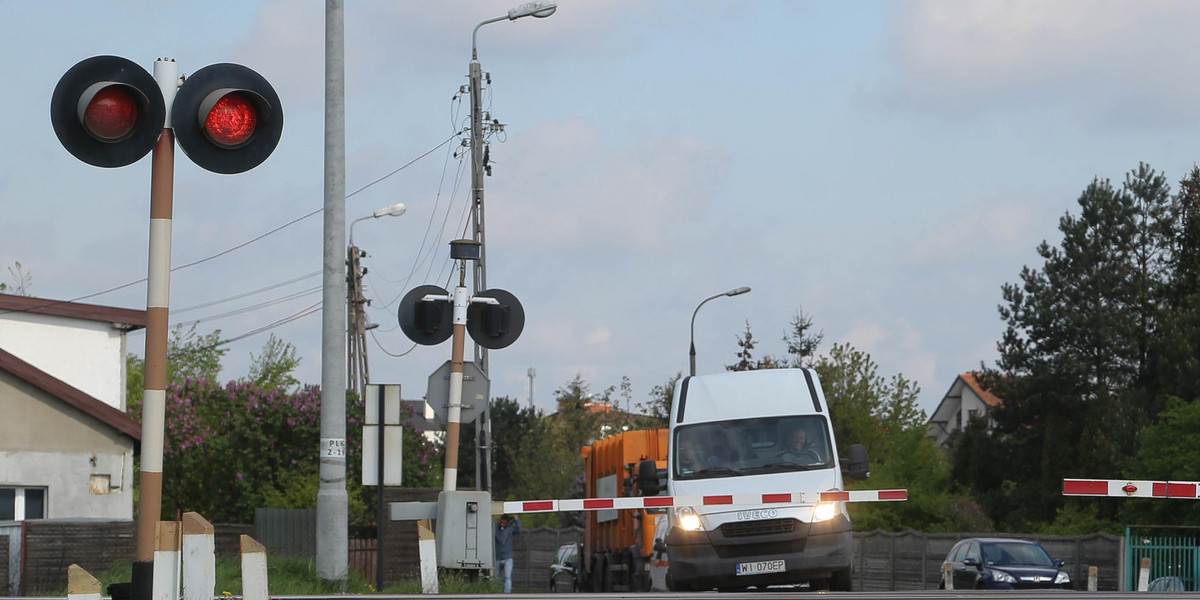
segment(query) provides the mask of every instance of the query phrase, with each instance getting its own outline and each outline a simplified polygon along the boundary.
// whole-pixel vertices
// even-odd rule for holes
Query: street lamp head
[[[734,296],[746,293],[751,291],[751,287],[743,287],[745,286],[727,291],[724,295],[727,296]]]
[[[373,218],[379,218],[387,216],[399,216],[404,214],[406,210],[406,205],[403,203],[399,203],[376,210],[373,214]]]
[[[557,8],[557,4],[553,1],[541,0],[534,0],[536,1],[527,2],[509,10],[507,16],[508,20],[515,20],[527,16],[532,16],[536,18],[544,18],[553,14]]]

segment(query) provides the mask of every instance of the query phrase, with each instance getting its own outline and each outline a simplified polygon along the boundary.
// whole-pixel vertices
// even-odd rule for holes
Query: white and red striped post
[[[153,595],[153,583],[156,528],[161,516],[166,391],[173,197],[173,182],[175,138],[170,121],[171,108],[178,85],[178,66],[174,61],[158,60],[154,66],[154,77],[163,93],[166,109],[164,128],[152,153],[151,192],[147,290],[147,318],[144,365],[144,393],[142,403],[142,430],[136,548],[131,586],[133,600],[149,600]]]
[[[153,559],[153,575],[152,600],[178,600],[180,584],[180,569],[181,523],[174,521],[159,521],[156,528],[156,546]]]
[[[212,600],[216,590],[215,554],[215,534],[213,526],[198,513],[188,512],[183,515],[182,528],[182,600]]]
[[[243,591],[243,600],[269,600],[266,548],[250,536],[243,534],[240,538],[240,544]]]
[[[101,582],[77,564],[73,564],[68,567],[68,583],[67,600],[101,600]]]

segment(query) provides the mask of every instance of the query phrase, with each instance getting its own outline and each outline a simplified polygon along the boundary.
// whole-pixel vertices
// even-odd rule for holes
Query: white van
[[[843,491],[843,463],[838,457],[828,408],[817,374],[809,369],[774,369],[695,376],[684,379],[676,386],[671,410],[667,492],[674,497],[741,494]],[[851,590],[852,536],[850,520],[844,502],[829,503],[675,507],[669,512],[664,540],[669,563],[666,582],[671,591],[704,590],[809,583],[813,589]],[[864,446],[851,446],[847,477],[866,478],[869,468]]]

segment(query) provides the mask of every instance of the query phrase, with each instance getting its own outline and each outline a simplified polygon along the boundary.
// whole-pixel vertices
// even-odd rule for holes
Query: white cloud
[[[601,344],[608,341],[611,337],[611,330],[607,327],[600,327],[593,330],[588,333],[585,338],[586,343],[590,345]]]
[[[1030,231],[1039,231],[1046,216],[1028,203],[997,202],[988,201],[976,206],[972,211],[948,216],[940,220],[920,239],[910,251],[910,259],[916,263],[941,265],[960,262],[983,255],[993,255],[997,249],[1002,253],[1009,252],[1023,252],[1039,241],[1031,236]]]
[[[494,223],[498,241],[513,246],[534,245],[555,248],[592,248],[637,250],[662,249],[673,236],[685,233],[685,224],[703,216],[713,200],[712,186],[721,179],[720,168],[725,159],[722,152],[691,136],[683,134],[636,139],[623,148],[601,151],[603,140],[600,132],[590,125],[574,120],[551,123],[526,132],[505,150],[506,157],[535,156],[539,159],[507,165],[512,171],[502,184],[489,187],[489,197],[504,197],[506,210],[488,212],[489,229]]]
[[[1131,104],[1142,104],[1183,117],[1200,97],[1200,87],[1190,75],[1200,64],[1200,57],[1194,51],[1189,32],[1200,17],[1200,4],[1166,0],[1133,1],[1065,0],[1041,2],[1002,0],[947,2],[926,0],[896,5],[890,49],[900,73],[891,93],[940,109],[972,110],[984,105],[1010,108],[1053,98],[1067,107],[1099,114],[1128,109]],[[1150,119],[1168,116],[1142,114],[1128,118]]]

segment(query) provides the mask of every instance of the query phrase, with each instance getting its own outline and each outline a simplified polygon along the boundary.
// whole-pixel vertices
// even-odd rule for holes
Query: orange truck
[[[639,509],[587,511],[584,541],[581,553],[580,588],[598,592],[633,591],[651,591],[652,567],[661,555],[661,548],[655,549],[656,523],[665,521],[665,509]],[[667,466],[669,429],[628,431],[598,441],[581,449],[585,463],[585,498],[608,498],[638,496],[639,469],[644,461],[654,461],[661,479],[665,480]]]

